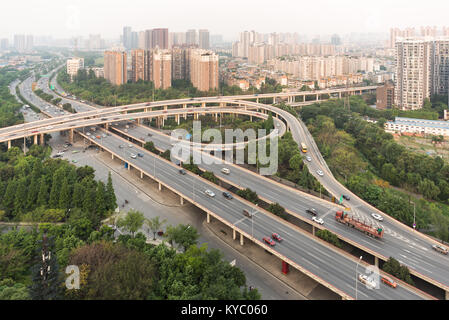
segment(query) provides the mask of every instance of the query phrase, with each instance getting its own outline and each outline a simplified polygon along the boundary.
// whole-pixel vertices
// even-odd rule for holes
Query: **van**
[[[230,174],[230,170],[227,168],[222,168],[221,171],[223,174],[229,175]]]

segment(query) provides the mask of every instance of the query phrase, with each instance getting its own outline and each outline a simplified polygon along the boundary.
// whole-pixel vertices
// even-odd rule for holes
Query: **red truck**
[[[368,225],[358,219],[353,217],[346,213],[342,211],[337,211],[335,217],[338,222],[345,224],[348,226],[356,229],[363,232],[368,235],[374,237],[378,239],[382,238],[384,232],[382,228],[373,226],[372,225]]]

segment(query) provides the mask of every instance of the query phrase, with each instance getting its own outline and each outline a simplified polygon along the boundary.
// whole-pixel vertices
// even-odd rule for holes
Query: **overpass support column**
[[[211,214],[207,213],[207,220],[206,218],[208,224],[209,222],[210,224],[210,215]]]
[[[8,140],[8,149],[12,148],[11,147],[11,140]]]
[[[143,179],[143,171],[141,171],[140,174],[140,178]]]
[[[340,100],[342,97],[342,93],[340,92],[338,94]]]
[[[215,122],[218,122],[218,113],[215,113]]]
[[[45,141],[44,140],[44,134],[40,134],[40,144],[43,145],[44,145]]]
[[[180,116],[179,115],[175,115],[175,118],[178,125],[180,124]]]
[[[137,119],[135,120],[137,120],[137,124],[140,125],[141,124],[141,120],[143,119],[139,118]]]
[[[162,186],[160,182],[158,182],[158,190],[161,191],[162,190]]]
[[[256,98],[256,103],[259,103],[259,98]]]
[[[379,267],[379,260],[377,256],[375,256],[374,259],[374,265],[377,267]]]
[[[250,122],[254,121],[253,120],[252,115],[250,115]]]
[[[114,154],[111,154],[112,161],[114,158]]]
[[[240,234],[240,245],[243,246],[244,244],[244,239],[243,234]]]
[[[285,276],[286,275],[289,273],[289,264],[284,261],[282,261],[282,272]]]
[[[204,108],[206,107],[206,103],[204,102],[202,102],[201,107]]]
[[[236,238],[236,231],[237,230],[233,229],[233,240],[237,239]]]
[[[131,165],[132,164],[128,163],[128,167],[127,168],[129,172],[131,168]]]
[[[162,117],[161,121],[162,119],[162,128],[163,126],[164,128],[165,122],[166,117]]]
[[[183,205],[184,205],[184,199],[181,195],[180,197],[180,204]]]
[[[449,300],[449,291],[445,291],[445,300]]]
[[[187,104],[184,104],[183,107],[183,109],[186,109],[187,108]],[[186,112],[184,115],[184,119],[187,119],[187,115]]]
[[[168,107],[167,105],[165,106],[164,107],[164,111],[167,111]],[[163,118],[164,120],[167,119],[167,116],[164,116]]]
[[[315,235],[315,226],[312,225],[312,233],[314,237]]]
[[[34,144],[38,144],[38,136],[36,135],[34,135]]]
[[[73,143],[74,137],[74,129],[70,129],[69,134],[69,142],[72,143]]]
[[[319,101],[319,94],[316,94],[316,101]]]
[[[105,129],[108,130],[109,130],[109,123],[105,123]]]

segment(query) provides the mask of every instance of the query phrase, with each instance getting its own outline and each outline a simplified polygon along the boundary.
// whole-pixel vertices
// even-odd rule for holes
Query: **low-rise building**
[[[385,124],[385,131],[392,133],[409,133],[417,135],[436,135],[449,136],[449,122],[445,121],[435,120],[417,119],[397,117],[396,116],[395,121],[387,121]]]

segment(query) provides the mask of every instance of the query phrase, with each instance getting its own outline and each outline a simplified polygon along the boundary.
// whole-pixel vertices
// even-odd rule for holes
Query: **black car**
[[[138,153],[139,158],[140,157],[144,157],[145,156],[141,153]]]
[[[180,169],[179,172],[180,174],[185,175],[186,173],[187,172],[183,169]]]
[[[312,208],[308,209],[307,208],[306,213],[313,215],[314,216],[318,215],[317,214],[317,213],[316,209]]]
[[[346,195],[342,195],[342,196],[345,200],[350,201],[350,197]]]
[[[223,196],[227,199],[229,200],[233,199],[233,196],[228,192],[223,192]]]

